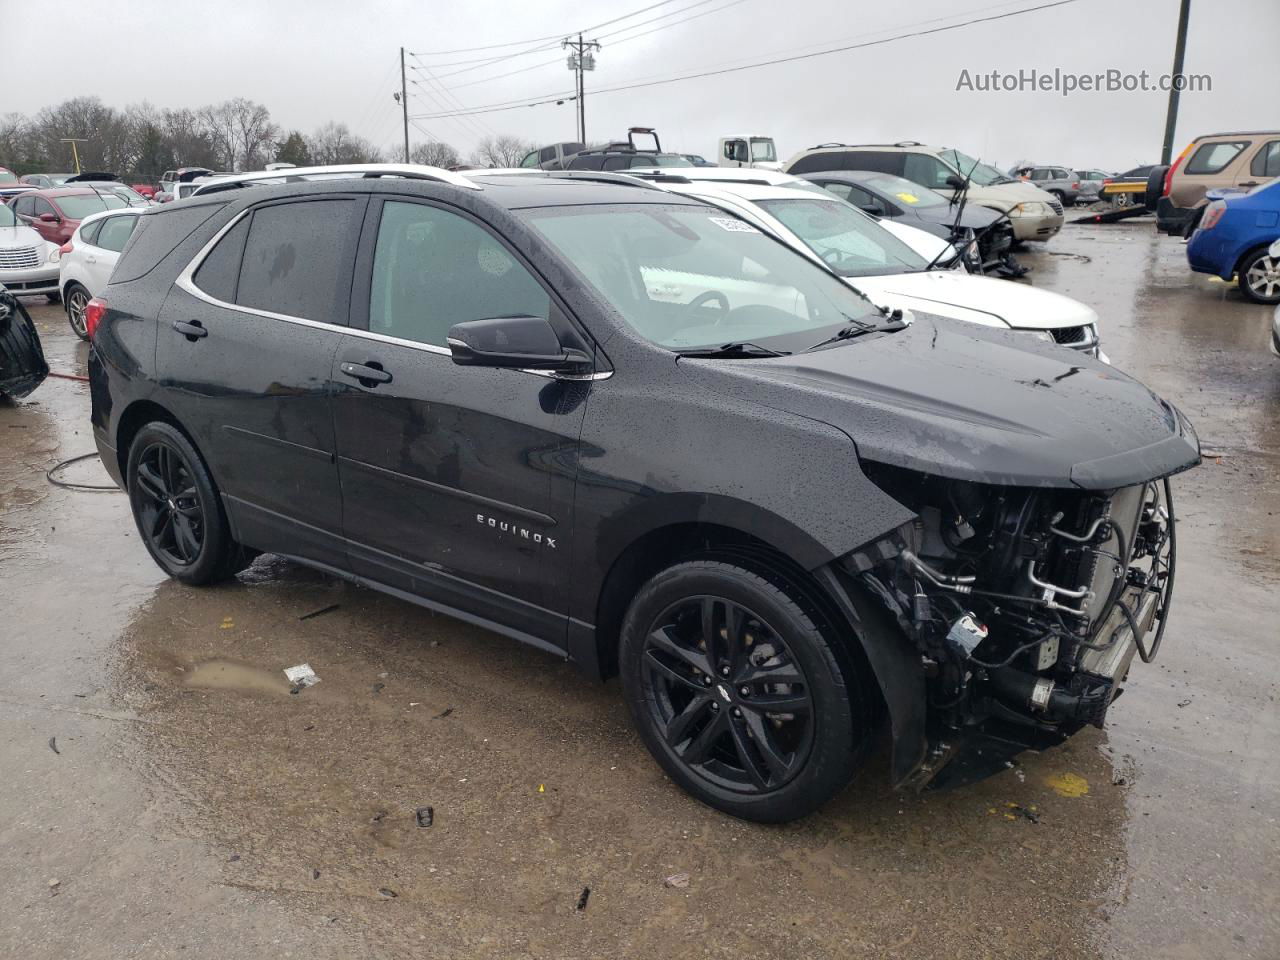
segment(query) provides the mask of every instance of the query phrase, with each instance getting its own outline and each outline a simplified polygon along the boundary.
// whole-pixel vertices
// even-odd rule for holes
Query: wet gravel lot
[[[744,824],[697,804],[666,780],[633,734],[616,684],[592,685],[556,659],[455,621],[266,556],[228,585],[198,590],[164,580],[139,543],[123,495],[54,488],[44,474],[56,461],[93,450],[85,384],[52,378],[24,403],[0,406],[0,881],[0,958],[211,957],[1010,957],[1274,958],[1280,955],[1280,710],[1276,700],[1280,601],[1280,361],[1267,351],[1270,310],[1243,302],[1234,287],[1188,273],[1180,241],[1156,237],[1148,222],[1105,227],[1069,227],[1044,250],[1025,254],[1033,283],[1094,304],[1111,360],[1178,404],[1196,424],[1209,457],[1201,468],[1175,479],[1180,560],[1173,618],[1156,664],[1138,665],[1108,724],[979,785],[942,794],[900,795],[888,791],[883,757],[820,814],[784,828]],[[54,370],[82,374],[87,348],[72,336],[60,308],[29,300]],[[306,661],[322,681],[294,695],[281,670]],[[99,484],[106,477],[93,461],[67,469],[66,479]]]

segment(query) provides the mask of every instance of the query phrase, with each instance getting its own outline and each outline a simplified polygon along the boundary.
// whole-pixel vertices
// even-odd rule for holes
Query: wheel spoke
[[[164,501],[166,498],[163,487],[163,482],[152,465],[146,462],[139,462],[138,467],[138,478],[140,486],[147,495],[158,501]]]
[[[693,677],[682,672],[665,662],[652,648],[645,652],[646,661],[649,667],[656,671],[665,679],[674,684],[694,690],[701,694],[705,689],[705,685]],[[687,660],[681,662],[687,665]]]
[[[791,765],[774,744],[771,726],[761,715],[750,711],[744,711],[743,719],[751,734],[754,746],[769,769],[772,778],[776,781],[786,777]]]
[[[808,697],[803,694],[793,692],[784,694],[767,693],[753,696],[749,703],[744,703],[744,707],[764,713],[806,713],[810,711],[810,702]]]
[[[697,669],[709,675],[712,671],[707,658],[700,652],[685,646],[678,642],[671,634],[671,626],[664,626],[653,631],[649,636],[649,640],[652,645],[683,662],[692,668]]]
[[[760,762],[753,753],[751,741],[747,734],[742,718],[731,718],[727,725],[735,752],[743,769],[759,789],[767,785],[768,778],[765,771],[761,769]]]
[[[698,694],[666,725],[665,738],[672,747],[676,748],[687,739],[690,727],[706,712],[711,702],[710,697],[704,694]]]
[[[716,742],[725,732],[727,712],[721,711],[714,714],[712,718],[685,749],[681,757],[686,763],[696,765],[704,762],[709,759]]]
[[[185,516],[180,514],[174,517],[175,546],[180,557],[186,562],[193,562],[199,552],[199,545],[192,528],[190,520]]]
[[[716,668],[722,656],[722,650],[716,616],[716,606],[720,602],[713,598],[707,597],[701,601],[701,632],[708,661],[712,668],[711,673],[718,673]]]
[[[163,541],[167,538],[172,542],[173,531],[172,526],[172,515],[166,510],[157,511],[153,524],[151,536],[157,547],[168,548]]]
[[[747,663],[739,674],[735,678],[735,683],[751,685],[762,683],[789,684],[803,683],[804,677],[793,663],[786,661],[776,664],[771,664],[767,663],[759,665]]]

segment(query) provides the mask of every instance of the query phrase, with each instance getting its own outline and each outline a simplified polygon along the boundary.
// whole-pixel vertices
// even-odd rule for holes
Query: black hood
[[[908,468],[927,474],[995,484],[1109,490],[1172,474],[1199,463],[1199,445],[1192,426],[1179,412],[1140,383],[1105,363],[1026,335],[917,313],[911,326],[895,333],[875,334],[824,349],[783,358],[744,362],[708,361],[729,377],[749,377],[757,382],[749,393],[757,402],[830,424],[850,435],[860,459]]]
[[[967,204],[960,216],[960,226],[978,231],[984,230],[1005,215],[990,208]],[[956,207],[944,204],[912,208],[912,212],[922,220],[951,228],[956,219]]]

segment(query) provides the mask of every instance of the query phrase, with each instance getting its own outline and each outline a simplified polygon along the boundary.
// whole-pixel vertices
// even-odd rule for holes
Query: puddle
[[[282,674],[232,660],[217,658],[199,662],[187,671],[183,681],[186,686],[210,689],[228,689],[246,692],[260,692],[289,695],[290,685]]]

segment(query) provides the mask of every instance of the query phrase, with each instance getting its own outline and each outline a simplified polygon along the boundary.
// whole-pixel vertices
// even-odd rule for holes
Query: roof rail
[[[833,147],[841,147],[848,146],[848,144],[841,142],[824,142],[808,149],[817,149]]]
[[[648,179],[637,175],[604,171],[578,170],[543,170],[536,168],[499,168],[497,169],[479,169],[466,172],[464,176],[470,179],[481,178],[487,176],[516,176],[594,182],[635,187],[646,189],[660,189],[644,181]]]
[[[370,179],[386,177],[435,181],[472,189],[480,189],[476,184],[454,172],[427,165],[377,163],[321,166],[255,171],[212,178],[193,192],[193,196],[209,194],[256,184],[288,183],[334,179]]]

